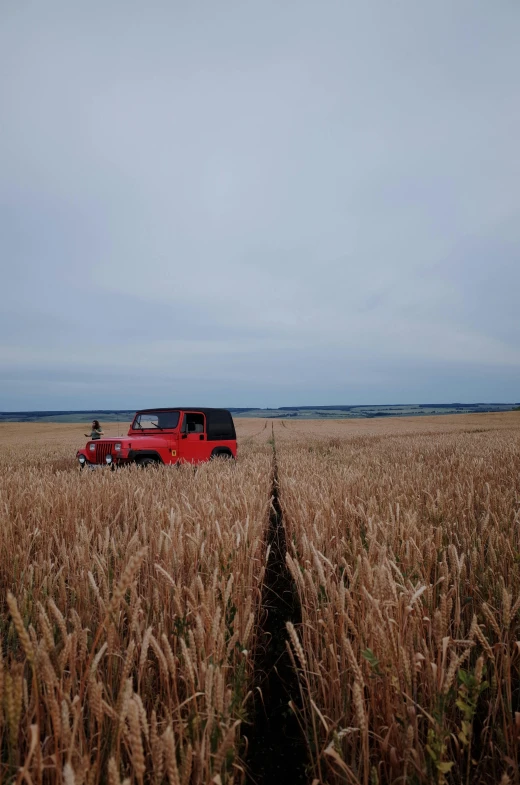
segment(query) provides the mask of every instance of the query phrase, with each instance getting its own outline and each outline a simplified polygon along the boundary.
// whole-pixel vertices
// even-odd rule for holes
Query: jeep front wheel
[[[144,458],[137,459],[136,462],[139,467],[143,468],[151,466],[157,466],[159,462],[155,459],[151,457],[142,457]]]

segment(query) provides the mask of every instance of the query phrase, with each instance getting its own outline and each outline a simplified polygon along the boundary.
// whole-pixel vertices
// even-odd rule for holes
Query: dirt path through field
[[[275,446],[273,438],[273,469],[272,502],[267,541],[269,552],[264,583],[257,658],[255,663],[256,683],[254,724],[247,734],[250,740],[247,762],[249,775],[247,785],[267,785],[271,783],[297,784],[306,782],[305,768],[307,761],[305,743],[296,718],[288,705],[290,700],[299,706],[299,688],[296,673],[292,666],[285,642],[287,637],[286,623],[301,624],[301,611],[286,562],[286,534],[278,494],[278,471]]]

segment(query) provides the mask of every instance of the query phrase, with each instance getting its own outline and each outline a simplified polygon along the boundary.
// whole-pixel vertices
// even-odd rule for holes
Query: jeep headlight
[[[92,452],[94,452],[96,448],[96,445],[93,443],[92,442],[89,446],[89,450]]]
[[[114,444],[114,448],[116,451],[120,451],[122,446],[121,443],[116,443]]]

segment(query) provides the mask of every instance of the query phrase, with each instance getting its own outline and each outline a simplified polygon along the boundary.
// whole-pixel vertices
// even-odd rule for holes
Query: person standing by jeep
[[[92,423],[92,429],[90,434],[86,434],[84,435],[92,440],[99,440],[104,433],[102,429],[98,420],[94,420]]]

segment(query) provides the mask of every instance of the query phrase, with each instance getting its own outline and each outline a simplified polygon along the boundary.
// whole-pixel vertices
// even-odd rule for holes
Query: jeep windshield
[[[131,428],[134,430],[167,430],[175,429],[179,423],[180,411],[169,411],[165,412],[157,411],[153,412],[138,413],[135,418]]]

